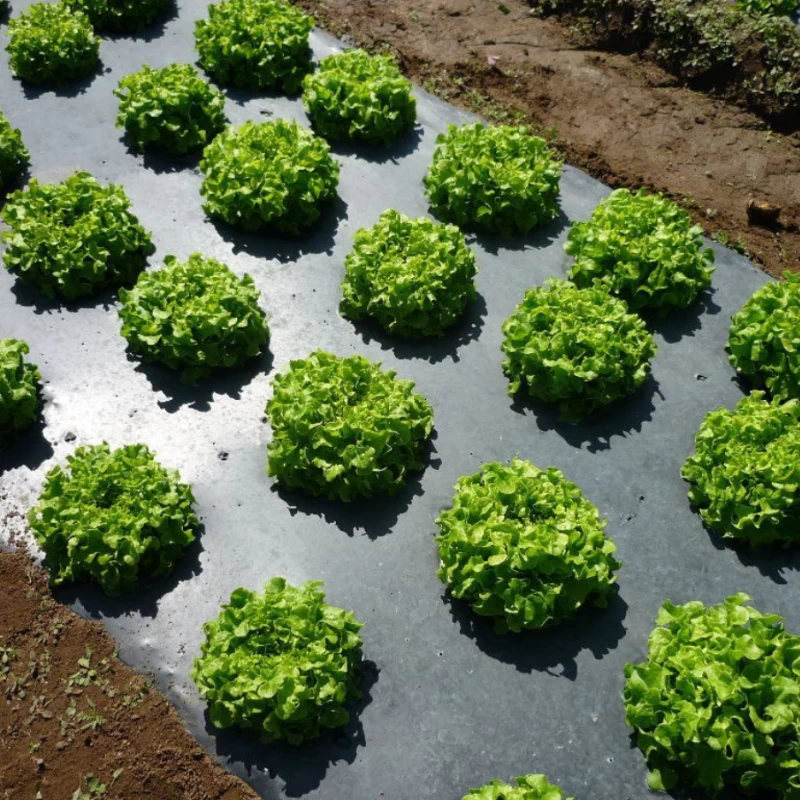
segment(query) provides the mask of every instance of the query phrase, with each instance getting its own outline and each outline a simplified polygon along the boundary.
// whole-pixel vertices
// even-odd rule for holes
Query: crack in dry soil
[[[678,85],[677,80],[643,58],[581,49],[571,41],[569,31],[556,21],[536,18],[521,0],[506,2],[507,15],[495,3],[472,0],[370,0],[355,5],[347,0],[299,0],[323,27],[351,42],[372,50],[392,50],[409,76],[443,98],[499,121],[525,119],[552,139],[569,162],[614,187],[645,187],[666,193],[683,204],[710,235],[752,257],[774,276],[800,267],[800,137],[775,134],[759,117],[722,101]],[[748,225],[746,209],[750,197],[782,207],[780,228],[773,230]]]

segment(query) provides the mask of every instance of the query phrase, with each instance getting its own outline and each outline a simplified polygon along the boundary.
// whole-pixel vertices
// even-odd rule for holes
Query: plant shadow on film
[[[23,91],[27,99],[35,100],[48,93],[52,93],[59,97],[68,98],[75,98],[86,93],[98,77],[111,73],[111,68],[105,66],[99,61],[96,68],[90,73],[81,79],[62,84],[49,84],[35,85],[22,81]]]
[[[208,218],[223,239],[232,245],[234,254],[244,252],[254,257],[270,260],[277,260],[283,263],[293,263],[306,254],[332,254],[335,240],[340,224],[348,218],[347,205],[338,195],[333,202],[326,204],[322,210],[320,219],[309,229],[295,236],[266,229],[261,232],[248,232],[214,218]]]
[[[374,662],[365,659],[361,664],[361,699],[349,705],[350,719],[346,726],[333,730],[326,730],[319,739],[296,746],[283,743],[263,744],[254,732],[236,728],[218,729],[213,726],[206,709],[205,716],[205,731],[214,739],[217,754],[225,757],[230,762],[243,765],[251,783],[258,791],[265,791],[276,777],[285,782],[284,792],[287,797],[300,797],[318,788],[330,766],[342,761],[349,764],[354,762],[359,748],[365,746],[366,738],[360,716],[372,699],[371,690],[379,678],[380,671]],[[261,785],[259,778],[268,773],[270,784]]]
[[[0,441],[0,474],[8,470],[25,467],[33,471],[38,468],[41,464],[53,456],[54,452],[51,442],[46,439],[44,433],[46,424],[41,411],[35,422],[4,440]]]
[[[398,359],[419,359],[434,364],[450,359],[454,362],[460,361],[459,350],[478,338],[483,328],[487,310],[486,300],[479,293],[476,300],[469,304],[461,320],[448,329],[442,338],[429,338],[410,339],[393,336],[372,320],[352,323],[354,328],[367,345],[375,340],[383,351],[390,351]]]
[[[146,28],[142,30],[130,32],[107,32],[101,34],[103,38],[112,41],[125,41],[129,40],[143,42],[150,42],[161,37],[164,33],[167,25],[178,17],[178,13],[177,2],[172,2],[168,8],[150,25]]]
[[[523,235],[518,234],[510,237],[502,237],[496,234],[476,233],[467,233],[468,240],[476,243],[490,254],[496,255],[503,251],[522,251],[546,248],[558,239],[559,235],[566,229],[570,221],[560,207],[558,216],[550,223]]]
[[[617,591],[610,599],[607,608],[590,607],[581,609],[574,618],[542,630],[500,634],[495,632],[492,619],[476,614],[466,602],[455,598],[445,590],[443,600],[462,633],[474,640],[481,651],[493,658],[513,665],[521,673],[544,672],[573,681],[577,678],[577,657],[584,650],[590,650],[595,659],[599,660],[617,647],[626,632],[623,622],[627,614],[628,605]],[[560,666],[561,672],[553,671]]]
[[[736,539],[726,538],[703,523],[703,527],[715,549],[719,551],[731,551],[743,566],[750,567],[755,567],[761,575],[768,578],[778,585],[784,585],[788,583],[785,573],[800,571],[800,551],[796,548],[784,548],[779,545],[754,549],[745,541]]]
[[[159,175],[181,172],[198,172],[198,164],[202,157],[203,149],[199,148],[184,154],[173,154],[163,150],[152,149],[140,150],[129,138],[126,133],[118,138],[125,147],[128,155],[134,158],[145,168]]]
[[[572,423],[561,420],[556,406],[544,402],[529,396],[523,391],[518,392],[512,400],[511,407],[517,413],[524,415],[530,411],[535,417],[538,428],[543,431],[555,430],[568,444],[579,449],[586,443],[588,451],[594,453],[610,449],[613,438],[640,432],[645,422],[651,421],[655,408],[654,399],[656,395],[664,399],[656,379],[650,374],[644,384],[634,393],[613,403],[609,406],[594,412],[578,423]]]
[[[59,297],[51,298],[42,293],[40,289],[17,278],[12,286],[11,291],[19,305],[32,308],[35,314],[39,315],[57,312],[65,312],[74,313],[84,309],[93,308],[101,308],[106,311],[110,310],[115,304],[119,287],[106,287],[88,296],[72,300],[68,300]]]
[[[715,316],[723,309],[713,300],[716,290],[712,287],[702,293],[695,303],[690,308],[673,311],[661,318],[650,315],[643,315],[651,333],[660,334],[666,343],[673,344],[678,342],[685,337],[691,337],[702,328],[702,323],[704,315]]]
[[[426,445],[424,457],[425,469],[410,476],[404,486],[394,495],[358,499],[348,503],[321,497],[314,497],[299,490],[287,490],[274,483],[271,489],[288,505],[291,516],[302,514],[321,517],[327,522],[335,525],[343,532],[352,537],[360,530],[369,538],[373,540],[392,532],[398,519],[409,507],[415,497],[423,495],[422,480],[427,469],[437,470],[441,465],[441,460],[432,456],[436,451],[433,440],[436,436],[435,429]]]
[[[136,614],[148,618],[155,618],[158,614],[160,599],[174,590],[178,585],[199,575],[202,571],[200,557],[204,549],[202,542],[205,531],[202,521],[195,531],[195,539],[185,550],[175,565],[173,572],[167,575],[144,582],[132,592],[116,596],[107,596],[96,583],[77,584],[72,583],[53,588],[53,594],[57,600],[70,606],[80,613],[93,619],[122,617]],[[47,558],[43,563],[47,567]]]
[[[274,356],[268,347],[257,356],[238,368],[220,369],[194,383],[182,381],[178,372],[162,364],[145,362],[126,349],[126,355],[129,361],[136,364],[135,371],[144,375],[151,385],[152,389],[165,395],[166,399],[158,401],[158,406],[170,413],[175,413],[185,405],[197,411],[205,412],[210,409],[215,395],[225,395],[235,400],[239,399],[242,391],[256,376],[270,373]]]
[[[331,142],[333,155],[356,158],[360,160],[378,164],[387,162],[398,163],[400,159],[412,154],[418,149],[423,137],[423,129],[417,124],[413,129],[403,134],[387,145],[376,143]]]

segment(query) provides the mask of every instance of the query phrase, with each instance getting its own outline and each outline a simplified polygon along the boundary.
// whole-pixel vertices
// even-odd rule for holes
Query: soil
[[[185,730],[174,708],[146,679],[123,664],[115,655],[115,644],[98,623],[83,619],[51,597],[45,575],[23,552],[0,552],[0,584],[3,588],[3,608],[0,617],[0,798],[19,800],[178,800],[257,800],[257,796],[248,786],[216,764]]]
[[[583,49],[568,27],[556,20],[536,17],[522,0],[507,0],[503,3],[470,0],[367,0],[359,4],[346,0],[299,0],[299,4],[314,14],[319,24],[349,42],[370,49],[394,52],[406,73],[428,90],[497,122],[526,121],[554,142],[568,162],[612,186],[645,187],[668,194],[682,204],[711,236],[751,257],[773,275],[800,268],[800,136],[775,133],[756,114],[687,88],[651,62],[637,56]],[[767,227],[748,223],[747,205],[751,199],[781,207],[778,223]]]

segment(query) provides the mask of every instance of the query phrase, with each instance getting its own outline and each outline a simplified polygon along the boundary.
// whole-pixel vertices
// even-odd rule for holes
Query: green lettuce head
[[[504,340],[502,350],[506,357],[502,367],[510,380],[509,395],[513,396],[523,388],[534,398],[557,404],[563,419],[573,422],[637,390],[646,381],[657,347],[643,320],[630,312],[624,302],[610,295],[604,287],[596,286],[580,289],[563,280],[550,280],[544,286],[529,290],[513,314],[503,325]]]
[[[650,634],[646,661],[625,666],[624,703],[627,723],[634,729],[636,740],[650,767],[649,787],[664,792],[676,787],[701,789],[713,797],[727,787],[744,790],[748,795],[791,800],[797,796],[798,774],[797,755],[800,750],[800,709],[797,668],[800,657],[800,637],[786,633],[781,616],[762,613],[746,605],[749,596],[737,593],[718,606],[705,606],[697,600],[678,607],[667,601],[660,609],[655,630]]]
[[[325,603],[320,582],[308,582],[298,587],[288,584],[284,578],[274,578],[266,584],[263,595],[243,588],[235,590],[217,618],[204,624],[205,640],[191,670],[191,676],[208,705],[211,722],[217,728],[239,727],[256,731],[265,743],[284,739],[294,745],[318,738],[323,730],[345,725],[350,720],[346,704],[360,697],[359,680],[362,640],[359,634],[361,625],[352,613]]]
[[[763,387],[773,396],[781,399],[800,398],[800,275],[786,272],[783,281],[767,283],[755,292],[739,311],[732,318],[728,342],[728,349],[731,364],[757,387]]]
[[[468,602],[477,614],[493,617],[498,632],[544,628],[573,616],[579,608],[590,602],[604,608],[615,587],[614,573],[621,565],[614,557],[615,544],[604,536],[605,523],[594,506],[584,498],[579,487],[569,481],[555,467],[543,471],[527,461],[514,458],[508,466],[495,461],[484,465],[479,473],[459,479],[452,507],[443,511],[436,520],[441,530],[436,541],[441,565],[438,574],[455,598]]]
[[[800,400],[795,399],[782,403],[778,399],[768,402],[763,392],[756,391],[739,402],[734,410],[721,409],[709,412],[695,437],[695,452],[683,466],[682,475],[690,483],[689,498],[709,527],[727,538],[744,540],[755,546],[779,543],[790,544],[800,541],[798,522],[800,515]]]
[[[190,486],[181,482],[177,471],[163,468],[144,444],[128,445],[112,451],[107,443],[79,448],[67,460],[67,466],[57,466],[49,471],[37,503],[28,513],[28,522],[38,544],[46,554],[51,583],[95,581],[109,596],[135,590],[142,580],[169,574],[187,546],[195,539],[198,520],[192,508],[194,500]]]
[[[423,181],[432,214],[467,230],[511,236],[551,223],[559,214],[557,202],[562,164],[543,139],[533,136],[526,126],[485,126],[481,122],[459,127],[451,125],[445,133],[438,136],[432,164]]]
[[[712,249],[704,247],[701,238],[702,228],[693,225],[687,213],[672,201],[660,195],[651,195],[642,189],[635,194],[626,189],[616,190],[597,207],[588,221],[574,223],[570,229],[564,249],[576,259],[569,273],[569,279],[579,287],[585,288],[601,282],[613,294],[623,299],[633,311],[650,308],[665,312],[672,308],[685,308],[693,304],[701,292],[710,286],[714,256]]]
[[[426,400],[413,390],[414,382],[397,379],[394,372],[381,370],[380,365],[361,356],[339,357],[318,349],[305,359],[292,361],[287,371],[277,376],[273,383],[273,395],[265,408],[274,433],[268,447],[268,474],[274,476],[287,489],[299,489],[347,502],[376,494],[393,494],[404,485],[410,474],[424,469],[424,446],[432,431],[433,412]]]

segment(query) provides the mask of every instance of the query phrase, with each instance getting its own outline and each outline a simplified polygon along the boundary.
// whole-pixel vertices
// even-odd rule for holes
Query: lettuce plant
[[[39,384],[41,376],[36,365],[25,362],[24,356],[30,352],[26,342],[15,339],[0,339],[0,445],[5,437],[33,423],[39,411]]]
[[[514,458],[508,466],[496,461],[484,465],[478,473],[458,479],[453,504],[436,518],[440,530],[437,541],[440,564],[438,575],[455,598],[466,601],[477,614],[494,618],[495,629],[500,633],[547,627],[569,618],[587,602],[605,608],[615,582],[614,573],[621,565],[614,557],[615,545],[604,534],[605,523],[594,506],[584,498],[580,489],[555,468],[541,470],[528,461]]]
[[[626,189],[617,189],[598,206],[588,221],[572,224],[564,248],[576,260],[569,273],[569,279],[582,288],[601,282],[607,285],[611,293],[625,300],[633,311],[651,307],[664,313],[671,308],[685,308],[693,304],[701,292],[710,286],[714,256],[712,250],[703,246],[701,238],[702,229],[692,224],[688,214],[670,200],[660,195],[651,195],[642,190],[634,194]]]
[[[166,256],[164,270],[142,273],[132,290],[120,290],[122,334],[129,342],[130,350],[148,361],[158,361],[181,372],[183,378],[190,381],[208,374],[216,367],[229,368],[239,366],[260,352],[270,338],[264,311],[257,305],[260,294],[249,274],[240,278],[224,264],[195,252],[186,262],[180,262],[173,256]]]
[[[394,371],[383,371],[379,365],[357,354],[344,359],[318,349],[305,359],[291,361],[289,369],[275,378],[272,397],[267,404],[266,413],[272,425],[273,435],[268,447],[268,473],[289,489],[301,488],[313,494],[346,501],[379,493],[395,493],[404,483],[409,473],[422,470],[424,445],[432,430],[433,411],[423,396],[413,391],[413,381],[396,379]]]
[[[345,725],[349,719],[346,703],[360,697],[359,680],[362,640],[359,633],[362,626],[351,612],[326,604],[318,581],[309,581],[296,588],[281,578],[272,578],[265,586],[263,594],[240,588],[235,590],[217,618],[204,624],[205,639],[190,674],[208,705],[211,723],[218,728],[239,727],[256,731],[265,743],[283,739],[294,745],[318,738],[323,730]]]
[[[797,4],[796,0],[737,0],[737,5],[755,16],[791,16],[797,9]]]
[[[225,126],[225,97],[220,91],[201,78],[193,66],[186,64],[173,64],[160,69],[152,69],[146,65],[139,71],[123,78],[114,92],[120,101],[116,125],[124,129],[131,142],[140,150],[157,149],[173,153],[184,153],[206,146]]]
[[[633,392],[643,384],[649,374],[650,362],[658,348],[641,318],[629,312],[624,302],[612,296],[601,285],[580,289],[563,280],[550,280],[543,286],[529,290],[513,314],[503,325],[504,340],[501,348],[506,357],[502,367],[510,380],[509,393],[511,397],[523,388],[533,397],[558,405],[563,420],[575,421]]]
[[[88,173],[80,172],[57,184],[41,184],[34,178],[25,190],[13,192],[2,211],[2,218],[11,228],[2,235],[5,265],[24,281],[37,285],[46,296],[72,299],[91,294],[103,287],[133,282],[154,249],[150,237],[130,210],[130,202],[120,185],[103,186]]]
[[[800,275],[786,272],[782,282],[770,282],[761,287],[732,318],[728,342],[728,349],[731,364],[757,386],[766,388],[772,396],[783,399],[800,398]]]
[[[315,131],[329,140],[356,140],[388,144],[416,122],[416,103],[411,93],[411,83],[403,77],[395,60],[389,55],[372,56],[363,50],[351,50],[343,53],[330,55],[322,60],[317,71],[304,77],[303,102]]]
[[[391,333],[408,337],[439,336],[460,318],[469,302],[477,297],[473,279],[477,271],[474,255],[458,228],[422,218],[412,219],[394,209],[384,212],[373,227],[360,229],[355,235],[353,248],[345,260],[345,279],[342,287],[343,297],[340,307],[342,314],[355,321],[372,318]]]
[[[222,0],[208,6],[209,18],[197,21],[195,29],[195,41],[201,67],[219,84],[252,90],[281,89],[290,95],[300,91],[303,78],[311,69],[311,50],[309,44],[309,35],[315,20],[293,5],[275,0]]]
[[[560,788],[550,783],[543,774],[530,774],[514,778],[515,785],[503,783],[496,780],[485,786],[473,789],[461,800],[574,800],[574,798],[568,798]]]
[[[99,62],[99,41],[87,16],[79,11],[73,11],[63,3],[35,3],[10,20],[8,24],[9,41],[6,48],[12,73],[16,76],[32,84],[61,84],[82,78],[93,72]]]
[[[84,12],[98,31],[112,33],[132,33],[140,31],[152,25],[173,6],[175,0],[65,0],[66,4],[75,10]]]
[[[297,233],[316,222],[322,212],[320,206],[335,199],[339,176],[339,164],[331,157],[329,144],[290,119],[258,124],[250,121],[237,128],[229,127],[206,147],[200,167],[205,176],[201,189],[205,199],[204,208],[208,214],[249,231],[270,227],[285,233]]]
[[[57,466],[49,471],[37,503],[28,513],[28,522],[38,544],[45,551],[51,582],[56,585],[69,581],[96,581],[109,596],[135,590],[142,579],[169,574],[183,551],[194,539],[198,521],[192,507],[194,500],[190,486],[180,482],[178,471],[163,468],[144,444],[129,445],[112,451],[107,443],[79,448],[67,460],[67,467]]]
[[[746,605],[749,596],[738,593],[719,605],[707,607],[695,600],[679,607],[668,602],[662,606],[649,640],[647,661],[625,666],[624,701],[627,720],[650,767],[649,786],[659,791],[677,787],[699,787],[715,797],[726,787],[740,788],[753,797],[774,797],[786,800],[797,797],[797,754],[800,749],[800,711],[796,662],[800,651],[800,637],[785,632],[782,616],[762,613]]]
[[[689,498],[707,525],[727,538],[743,539],[756,546],[778,542],[796,543],[800,538],[797,522],[800,512],[800,401],[795,399],[783,403],[778,399],[768,402],[761,391],[755,391],[740,401],[734,410],[721,409],[710,412],[702,423],[695,440],[696,451],[683,466],[682,475],[691,484]]]
[[[432,164],[424,180],[428,200],[433,214],[468,230],[498,233],[505,236],[526,232],[553,221],[559,213],[557,202],[562,164],[543,139],[532,136],[526,126],[485,126],[480,122],[459,127],[452,125],[437,140]]]
[[[20,130],[13,128],[4,114],[0,111],[0,200],[4,191],[21,177],[30,162],[30,155],[23,142]]]

